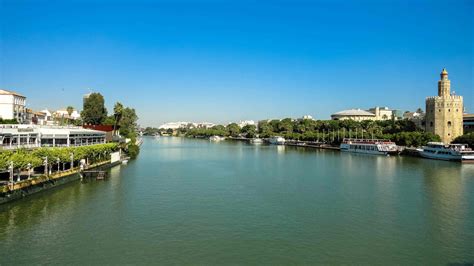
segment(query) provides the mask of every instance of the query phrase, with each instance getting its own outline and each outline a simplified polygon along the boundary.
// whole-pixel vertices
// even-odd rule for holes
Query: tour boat
[[[474,163],[474,152],[472,148],[469,148],[467,144],[449,144],[447,145],[441,142],[430,142],[420,150],[420,155],[425,158],[441,160],[453,161],[457,161],[467,163]]]
[[[399,154],[401,150],[395,143],[389,140],[369,139],[360,139],[344,138],[340,146],[340,151],[345,151],[357,153],[371,154],[378,155],[384,155]]]
[[[250,143],[255,144],[262,144],[263,142],[263,140],[259,138],[254,138],[250,140]]]
[[[268,139],[268,140],[270,144],[281,145],[285,144],[285,139],[283,137],[279,136],[275,136]]]
[[[216,135],[212,136],[208,139],[211,141],[220,141],[225,139],[226,138],[219,136]]]

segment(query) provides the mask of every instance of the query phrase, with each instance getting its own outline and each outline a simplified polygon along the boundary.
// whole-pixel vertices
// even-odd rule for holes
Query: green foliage
[[[120,134],[125,137],[128,138],[135,138],[136,136],[137,123],[138,117],[136,114],[135,109],[127,107],[123,108],[121,112],[119,124],[120,128]]]
[[[233,137],[235,137],[239,136],[241,130],[239,126],[235,123],[230,123],[232,124],[227,125],[226,129],[227,129],[229,135]]]
[[[88,124],[97,125],[102,124],[105,120],[107,116],[107,111],[105,107],[104,97],[99,93],[91,93],[87,99],[85,99],[84,106],[84,110],[80,113],[84,123]]]
[[[407,120],[398,120],[374,121],[368,120],[360,122],[352,120],[315,120],[307,119],[293,120],[289,118],[281,120],[263,120],[258,122],[258,129],[250,126],[245,126],[241,131],[237,124],[230,124],[225,128],[221,124],[210,129],[191,129],[186,131],[186,136],[191,136],[208,137],[213,135],[226,136],[238,136],[240,133],[248,138],[253,137],[258,133],[260,137],[267,138],[273,136],[280,135],[287,139],[310,141],[318,141],[337,145],[341,142],[343,138],[368,138],[391,139],[395,141],[400,145],[411,146],[421,146],[430,141],[439,141],[439,137],[422,131],[411,121]]]
[[[461,136],[459,136],[453,140],[453,143],[467,144],[470,146],[468,147],[474,148],[474,132],[470,132],[472,133],[467,133]]]
[[[244,136],[248,138],[252,138],[255,137],[257,132],[256,127],[255,125],[247,125],[243,127],[241,131]]]
[[[135,144],[131,143],[133,144],[129,144],[127,149],[126,151],[128,155],[129,155],[131,159],[135,159],[138,155],[140,150],[139,151],[139,146]]]
[[[44,157],[47,157],[50,164],[56,164],[59,157],[60,163],[69,163],[71,160],[71,154],[73,154],[74,161],[78,161],[87,158],[92,162],[102,160],[112,152],[118,150],[118,144],[114,143],[107,143],[105,144],[99,144],[87,146],[71,147],[44,147],[30,151],[21,149],[14,151],[4,151],[0,152],[0,169],[7,169],[11,160],[14,162],[14,167],[18,169],[26,169],[29,162],[34,168],[42,165]]]
[[[0,124],[18,124],[18,121],[15,119],[4,119],[0,118]]]

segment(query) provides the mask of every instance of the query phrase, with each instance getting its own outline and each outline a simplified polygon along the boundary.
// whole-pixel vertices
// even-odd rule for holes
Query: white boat
[[[270,144],[280,145],[284,145],[285,143],[285,139],[283,137],[279,136],[275,136],[268,139],[268,140]]]
[[[380,155],[384,155],[399,154],[402,150],[395,143],[389,140],[369,139],[362,139],[344,138],[340,146],[340,150],[343,151],[358,153]]]
[[[216,141],[221,141],[225,139],[226,138],[219,136],[215,135],[213,137],[212,135],[209,139],[210,141],[214,141],[218,142]]]
[[[430,142],[420,150],[420,155],[425,158],[441,160],[453,161],[457,161],[467,163],[474,163],[474,152],[471,147],[470,149],[467,144],[449,144],[447,145],[441,142]]]
[[[264,141],[260,138],[254,138],[250,140],[250,143],[255,144],[262,144],[263,142]]]

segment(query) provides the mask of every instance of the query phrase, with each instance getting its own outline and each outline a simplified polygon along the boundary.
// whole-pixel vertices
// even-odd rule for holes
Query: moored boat
[[[399,147],[393,142],[389,140],[371,139],[362,139],[344,138],[340,146],[340,151],[346,151],[350,152],[367,154],[382,155],[396,155],[401,152],[401,148]]]
[[[216,135],[212,136],[208,139],[211,141],[220,141],[225,139],[226,138],[219,136]]]
[[[284,145],[286,140],[282,137],[280,136],[275,136],[268,139],[268,140],[270,144],[280,145]]]
[[[255,144],[262,144],[263,142],[264,141],[260,138],[254,138],[250,140],[250,143]]]
[[[425,158],[441,160],[452,161],[456,161],[466,163],[474,163],[474,152],[471,147],[470,149],[467,144],[445,144],[441,142],[430,142],[425,146],[420,149],[420,155]]]

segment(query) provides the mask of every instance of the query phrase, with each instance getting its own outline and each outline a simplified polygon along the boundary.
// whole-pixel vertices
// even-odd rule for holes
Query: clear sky
[[[167,121],[206,121],[222,123],[251,119],[298,117],[309,114],[318,119],[328,119],[331,113],[344,109],[383,106],[404,110],[424,109],[424,98],[437,93],[437,82],[442,67],[448,68],[453,89],[465,98],[465,105],[469,112],[474,112],[474,74],[473,69],[474,1],[271,1],[181,1],[20,1],[0,0],[0,88],[18,91],[26,96],[28,106],[35,109],[82,106],[82,95],[91,91],[100,92],[105,96],[108,110],[116,100],[136,109],[142,126],[155,126]]]

